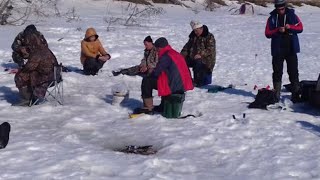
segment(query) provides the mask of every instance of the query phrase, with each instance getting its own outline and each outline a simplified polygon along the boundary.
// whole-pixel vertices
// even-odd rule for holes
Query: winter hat
[[[36,32],[37,31],[36,27],[32,24],[31,24],[27,26],[24,31],[25,34],[30,33]]]
[[[200,22],[192,20],[190,23],[190,25],[193,30],[199,28],[203,27],[203,23],[202,25]]]
[[[162,37],[161,37],[155,41],[155,47],[158,48],[163,48],[167,46],[168,44],[168,42],[166,38]]]
[[[149,36],[147,36],[144,40],[143,42],[149,42],[153,43],[153,41],[151,37]]]
[[[280,7],[284,7],[286,4],[286,0],[274,0],[274,3],[276,8]]]

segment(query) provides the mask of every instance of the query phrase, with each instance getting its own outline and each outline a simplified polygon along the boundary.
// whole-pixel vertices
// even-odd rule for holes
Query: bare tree
[[[141,8],[139,8],[138,4],[135,4],[129,3],[127,7],[125,9],[124,7],[125,14],[127,14],[124,25],[128,26],[131,25],[138,25],[139,23],[138,21],[142,19],[140,18],[148,18],[163,14],[164,12],[165,11],[161,8],[158,8],[150,5],[144,6]]]
[[[121,20],[121,18],[117,17],[116,17],[113,15],[112,14],[110,8],[110,4],[107,4],[106,9],[106,14],[103,19],[104,21],[107,25],[107,31],[110,31],[112,25],[117,23],[118,22],[122,21]]]
[[[59,16],[61,15],[58,6],[58,2],[61,0],[0,0],[0,24],[3,25],[9,24],[12,25],[23,25],[28,19],[31,15],[35,15],[37,17],[48,17],[54,14],[54,15]]]

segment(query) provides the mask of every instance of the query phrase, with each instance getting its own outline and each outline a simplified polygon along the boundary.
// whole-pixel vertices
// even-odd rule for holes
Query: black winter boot
[[[277,100],[280,101],[280,97],[281,87],[281,82],[273,82],[273,86],[274,90],[276,93]]]
[[[302,102],[301,95],[300,83],[299,82],[297,83],[292,83],[293,88],[292,91],[291,100],[293,103],[297,103]]]

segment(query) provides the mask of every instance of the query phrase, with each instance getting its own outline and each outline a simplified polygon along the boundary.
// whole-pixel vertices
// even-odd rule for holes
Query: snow
[[[31,107],[15,107],[10,105],[20,99],[13,80],[14,74],[0,73],[0,122],[7,121],[13,126],[8,146],[0,151],[0,179],[122,179],[219,179],[232,180],[279,179],[283,180],[304,179],[320,179],[320,141],[319,136],[305,129],[298,121],[305,121],[315,125],[319,124],[319,111],[307,105],[292,105],[293,111],[267,111],[247,108],[248,102],[252,102],[256,93],[253,89],[254,85],[261,87],[272,85],[272,71],[270,49],[270,41],[264,37],[265,22],[272,8],[255,7],[259,15],[232,16],[225,6],[213,12],[202,12],[195,14],[190,10],[178,6],[160,5],[167,12],[160,17],[152,19],[139,27],[128,27],[113,25],[111,31],[106,31],[107,27],[104,21],[106,1],[70,1],[65,2],[64,8],[75,6],[81,20],[67,23],[65,18],[50,18],[43,21],[34,22],[47,39],[50,47],[60,62],[72,69],[82,69],[79,58],[80,52],[80,43],[87,27],[95,27],[103,44],[112,57],[104,66],[98,76],[85,76],[76,71],[64,73],[65,105],[56,106],[51,102]],[[183,115],[203,113],[202,117],[182,119],[166,119],[159,115],[140,117],[136,119],[127,119],[133,108],[141,106],[140,89],[141,77],[121,76],[113,77],[110,71],[138,64],[143,56],[143,38],[150,34],[154,40],[162,36],[166,37],[173,48],[179,51],[187,41],[190,30],[189,21],[194,18],[206,24],[215,36],[217,43],[217,62],[213,75],[213,84],[224,86],[231,84],[235,85],[235,89],[229,89],[215,94],[207,93],[207,89],[196,88],[188,93],[183,108]],[[299,61],[300,79],[316,80],[319,72],[319,21],[320,9],[308,6],[295,9],[304,23],[304,32],[299,35],[302,52],[298,55]],[[25,27],[1,26],[0,67],[2,73],[6,67],[12,67],[10,46],[17,33]],[[147,156],[125,154],[114,151],[127,145],[152,145],[158,150],[158,154]],[[124,84],[130,92],[129,100],[120,106],[112,106],[112,87]],[[120,13],[121,3],[111,6],[114,13]],[[288,83],[288,76],[284,72],[283,83]],[[288,99],[290,94],[283,92],[283,97]],[[155,104],[159,103],[160,98],[155,96]],[[247,118],[242,119],[243,112]],[[238,120],[232,119],[233,114]]]

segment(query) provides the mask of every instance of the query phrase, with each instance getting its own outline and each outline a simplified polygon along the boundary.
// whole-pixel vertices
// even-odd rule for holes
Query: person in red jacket
[[[284,59],[287,64],[287,70],[292,87],[292,96],[291,98],[292,102],[298,102],[300,99],[300,88],[298,66],[298,59],[297,55],[300,51],[299,39],[297,34],[303,32],[303,25],[299,17],[295,14],[294,10],[287,7],[286,0],[275,0],[275,9],[270,13],[270,17],[268,18],[265,30],[265,35],[267,38],[271,38],[271,52],[272,56],[273,76],[273,83],[274,89],[277,95],[278,101],[280,98],[281,85],[282,81],[283,69]]]
[[[135,109],[134,113],[138,113],[153,114],[153,98],[152,93],[153,89],[158,89],[158,96],[168,96],[172,94],[182,94],[185,92],[194,88],[193,85],[191,75],[184,58],[181,54],[174,50],[168,43],[167,38],[161,37],[155,41],[155,47],[157,48],[159,59],[158,63],[152,73],[148,76],[144,77],[142,81],[141,88],[143,103],[143,107]]]

